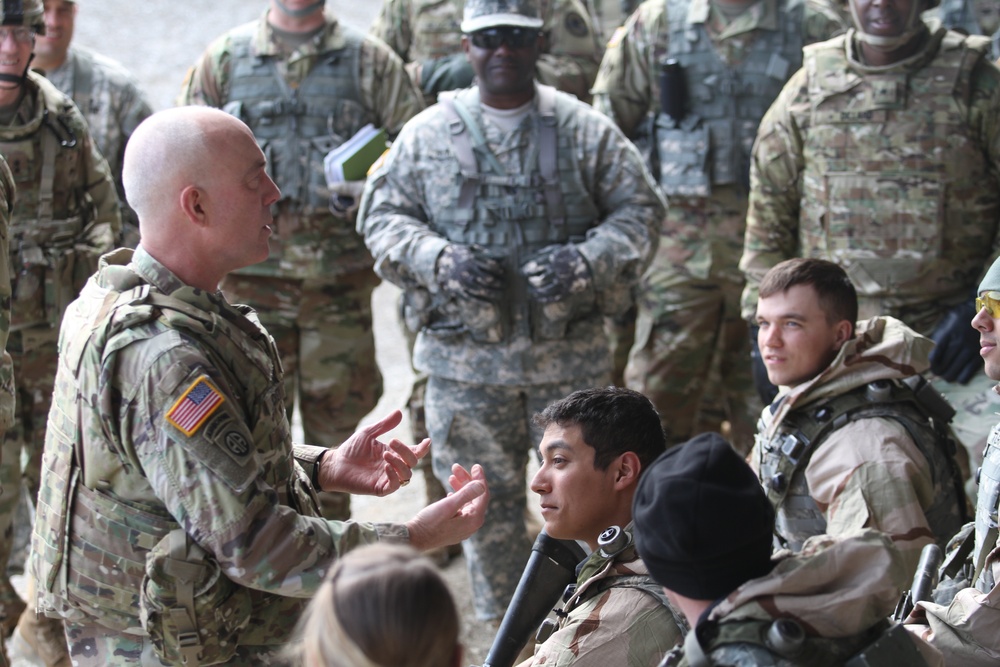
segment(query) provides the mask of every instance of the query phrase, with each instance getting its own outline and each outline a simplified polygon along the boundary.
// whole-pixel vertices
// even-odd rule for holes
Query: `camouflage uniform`
[[[432,88],[428,81],[421,81],[421,69],[426,61],[444,58],[465,58],[461,45],[462,33],[460,27],[465,0],[387,0],[370,28],[371,34],[383,40],[407,63],[407,69],[418,87],[422,88],[428,105],[436,101],[437,94],[449,88]],[[586,101],[598,67],[601,49],[585,6],[581,0],[547,0],[539,4],[540,16],[546,21],[542,29],[548,36],[546,48],[537,61],[536,74],[538,80]]]
[[[38,474],[56,368],[58,327],[63,311],[96,267],[99,255],[113,248],[113,240],[120,229],[120,218],[114,183],[106,163],[93,144],[84,119],[71,100],[38,74],[30,73],[24,84],[25,93],[12,123],[0,130],[0,152],[9,163],[18,192],[11,221],[9,252],[13,295],[13,312],[7,349],[13,359],[13,372],[17,382],[16,427],[7,432],[0,457],[0,485],[9,491],[0,496],[0,570],[4,573],[10,555],[12,526],[22,474],[33,498],[38,488]],[[0,600],[11,600],[14,594],[5,576],[0,576]],[[21,447],[27,450],[28,466],[21,472]]]
[[[14,205],[16,193],[13,176],[5,159],[0,155],[0,438],[13,423],[15,400],[13,367],[11,357],[5,350],[10,328],[10,305],[11,301],[10,272],[9,258],[9,224]],[[4,629],[0,634],[0,666],[6,667],[5,635],[7,627],[15,621],[19,606],[14,599],[7,597],[7,599],[0,598],[0,624]],[[4,490],[0,484],[0,497],[11,494],[11,489]],[[3,538],[6,543],[12,538],[6,533]],[[18,483],[13,488],[13,495],[17,496]],[[7,606],[10,602],[16,602],[11,608]],[[17,594],[8,590],[6,595]]]
[[[927,370],[927,355],[934,344],[893,318],[874,318],[857,324],[855,337],[843,346],[831,365],[811,380],[782,393],[762,414],[757,441],[749,459],[776,509],[775,533],[781,544],[797,552],[808,537],[825,533],[838,537],[869,526],[890,535],[902,554],[907,573],[914,574],[923,546],[936,541],[943,547],[964,523],[964,496],[958,496],[962,480],[950,452],[944,452],[922,421],[922,405],[914,415],[904,401],[894,408],[890,402],[896,392],[890,389],[891,383]],[[800,451],[788,451],[789,434],[805,441],[812,425],[828,419],[833,421],[832,430],[821,431]],[[856,392],[867,407],[855,414],[837,410],[837,401]],[[792,472],[784,467],[782,459],[791,456],[800,460]],[[879,401],[880,389],[886,393]],[[879,409],[870,407],[880,401]]]
[[[926,620],[906,627],[928,641],[943,654],[949,667],[984,667],[997,664],[1000,659],[1000,589],[995,585],[1000,577],[1000,538],[997,534],[997,514],[1000,509],[1000,423],[994,427],[989,436],[979,480],[980,485],[974,530],[974,547],[968,559],[966,572],[974,573],[979,568],[980,573],[971,586],[957,592],[953,600],[940,604],[920,602],[926,611]]]
[[[827,38],[844,27],[835,11],[821,1],[763,0],[726,25],[706,0],[648,0],[610,40],[594,89],[595,107],[615,120],[627,135],[649,151],[650,165],[671,205],[661,227],[659,252],[639,287],[636,338],[625,373],[625,384],[647,395],[659,411],[671,442],[683,442],[699,431],[718,431],[724,418],[729,420],[735,442],[744,450],[750,447],[755,413],[760,409],[752,393],[747,328],[738,311],[743,280],[736,266],[742,246],[747,195],[746,168],[758,121],[785,81],[801,62],[801,45]],[[661,109],[660,65],[663,58],[676,58],[685,70],[688,113],[678,127]],[[722,384],[707,381],[714,366]]]
[[[484,527],[463,543],[473,579],[475,610],[481,619],[499,618],[506,608],[531,549],[523,526],[527,449],[541,439],[528,422],[532,414],[574,390],[607,382],[611,362],[601,316],[627,309],[630,285],[638,279],[656,248],[655,225],[664,208],[639,155],[614,126],[589,107],[547,86],[537,85],[533,105],[516,127],[507,132],[483,117],[477,87],[457,93],[453,102],[465,109],[474,131],[482,134],[480,175],[469,174],[459,163],[467,154],[451,142],[453,117],[441,102],[409,123],[369,181],[358,223],[376,260],[378,274],[405,289],[407,302],[404,315],[411,328],[419,329],[413,360],[418,370],[430,374],[426,405],[436,475],[444,482],[452,463],[482,462],[490,484],[491,500]],[[453,244],[465,247],[477,242],[506,267],[502,303],[448,299],[434,274],[439,254]],[[520,264],[543,246],[578,250],[589,266],[593,284],[583,292],[547,305],[528,297]]]
[[[792,77],[762,122],[752,161],[752,182],[742,267],[748,281],[742,304],[745,317],[753,317],[758,285],[764,274],[779,262],[796,256],[819,257],[840,264],[858,290],[860,319],[889,314],[928,336],[953,307],[973,298],[980,277],[1000,251],[1000,71],[981,57],[986,40],[941,30],[932,33],[924,49],[900,65],[873,71],[856,59],[853,33],[807,48],[804,67]],[[988,377],[981,375],[964,386],[936,379],[935,384],[958,411],[953,426],[963,445],[976,459],[981,455],[983,435],[989,431],[1000,403]]]
[[[943,26],[974,35],[987,35],[990,39],[990,58],[994,60],[1000,58],[1000,26],[998,22],[1000,11],[995,0],[942,0],[940,6],[934,11],[940,19]]]
[[[332,216],[322,162],[325,155],[369,122],[393,135],[423,104],[397,57],[382,44],[340,23],[327,11],[325,29],[291,53],[275,38],[265,17],[237,28],[213,42],[186,79],[180,102],[222,108],[247,122],[268,158],[268,170],[284,195],[276,208],[270,255],[267,261],[230,274],[221,285],[230,300],[252,306],[277,343],[284,370],[289,414],[297,393],[307,442],[335,447],[348,437],[361,419],[375,407],[383,386],[376,362],[371,313],[371,294],[378,281],[371,269],[372,260],[349,220]],[[344,495],[339,509],[332,505],[327,517],[346,518],[350,513]]]
[[[558,629],[536,648],[532,660],[522,663],[519,667],[617,666],[626,667],[656,667],[664,655],[680,641],[687,625],[682,615],[670,608],[661,588],[649,575],[648,570],[637,554],[634,545],[612,558],[603,557],[599,552],[592,553],[579,569],[575,591],[558,614]],[[625,530],[632,531],[631,523]]]
[[[683,646],[673,651],[663,663],[667,667],[710,664],[733,667],[840,667],[848,659],[883,635],[889,624],[884,619],[891,613],[898,599],[900,589],[908,585],[900,557],[886,536],[876,531],[865,531],[861,534],[838,540],[829,536],[813,537],[799,555],[780,554],[771,574],[747,582],[710,608],[686,638]],[[782,623],[795,622],[806,634],[798,655],[787,655],[764,639],[775,625],[780,628]],[[919,639],[913,641],[928,666],[943,667],[941,656]],[[921,664],[918,657],[908,661],[905,654],[890,662],[864,662],[883,667]],[[687,657],[694,652],[703,653],[710,663]]]
[[[139,664],[140,650],[149,649],[149,640],[140,624],[138,597],[150,547],[179,526],[213,558],[238,590],[248,589],[251,603],[250,624],[237,640],[241,648],[234,662],[259,660],[288,640],[299,612],[322,581],[331,561],[345,550],[383,538],[406,539],[405,526],[330,522],[319,517],[313,483],[315,463],[325,448],[291,445],[280,367],[273,341],[247,307],[229,305],[219,293],[211,294],[185,285],[140,247],[137,251],[120,250],[103,258],[101,271],[68,310],[60,341],[60,364],[43,465],[43,490],[39,497],[30,564],[39,589],[39,610],[65,618],[74,665]],[[215,407],[184,413],[209,402]]]
[[[134,78],[120,63],[83,47],[71,46],[62,65],[44,74],[56,87],[72,99],[86,119],[93,140],[104,157],[114,178],[121,207],[123,227],[122,232],[125,244],[133,248],[138,242],[138,221],[136,215],[125,202],[125,194],[121,179],[122,162],[126,142],[140,122],[154,112]]]

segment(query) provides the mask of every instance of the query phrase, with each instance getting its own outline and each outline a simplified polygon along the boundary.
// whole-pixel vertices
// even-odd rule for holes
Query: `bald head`
[[[123,181],[127,200],[138,214],[142,247],[189,284],[212,289],[226,272],[260,261],[267,256],[267,238],[270,234],[270,206],[276,202],[280,193],[265,171],[266,161],[249,128],[240,120],[219,110],[207,107],[190,106],[171,109],[155,113],[139,125],[126,146],[123,163]]]
[[[213,108],[191,106],[170,109],[153,114],[139,125],[127,143],[123,163],[123,182],[128,202],[139,216],[143,235],[154,232],[151,226],[178,212],[177,208],[178,195],[187,185],[199,185],[205,178],[215,148],[221,136],[234,131],[250,132],[243,123],[228,114]]]

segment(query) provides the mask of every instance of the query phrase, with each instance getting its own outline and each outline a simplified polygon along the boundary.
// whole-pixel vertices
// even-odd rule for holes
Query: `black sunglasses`
[[[473,45],[480,49],[493,50],[498,49],[502,44],[506,44],[509,49],[522,49],[535,43],[539,35],[539,30],[516,27],[504,27],[500,28],[490,28],[470,33],[470,39]]]

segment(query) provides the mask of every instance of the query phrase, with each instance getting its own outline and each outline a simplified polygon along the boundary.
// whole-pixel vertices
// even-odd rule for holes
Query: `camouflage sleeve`
[[[971,86],[972,94],[969,106],[969,122],[971,127],[975,128],[979,143],[992,166],[992,173],[996,182],[996,187],[1000,190],[1000,70],[997,66],[984,58],[973,73]],[[982,270],[984,274],[1000,254],[1000,220],[983,221],[991,225],[993,232],[992,251]]]
[[[13,424],[15,406],[13,365],[12,359],[6,349],[10,329],[11,315],[11,300],[12,296],[9,260],[9,227],[16,191],[12,174],[6,161],[0,155],[0,437]]]
[[[570,611],[569,616],[547,640],[537,647],[531,660],[524,663],[519,667],[576,667],[613,665],[623,667],[655,667],[666,653],[683,638],[667,608],[650,595],[634,588],[619,587],[610,589]]]
[[[650,112],[659,110],[659,88],[655,63],[667,47],[665,20],[665,10],[662,2],[646,2],[629,18],[625,25],[617,29],[608,42],[593,90],[595,108],[614,120],[627,136],[634,139],[642,122]]]
[[[800,69],[788,82],[761,121],[751,158],[750,189],[743,254],[739,266],[745,275],[747,282],[742,299],[742,317],[752,319],[756,309],[757,289],[760,281],[769,269],[784,260],[797,256],[799,252],[798,229],[802,174],[804,167],[802,132],[808,129],[800,126],[799,117],[801,112],[809,113],[805,71]]]
[[[413,82],[400,57],[378,39],[367,37],[362,45],[359,58],[361,99],[367,110],[379,120],[379,126],[385,128],[390,137],[395,138],[402,128],[403,124],[424,108],[423,95]]]
[[[905,626],[928,642],[942,653],[947,665],[983,665],[1000,663],[1000,587],[996,586],[985,594],[974,588],[960,590],[950,604],[945,606],[927,602],[918,603],[926,610],[926,623]],[[987,559],[986,567],[992,569],[994,581],[1000,581],[1000,540]]]
[[[126,348],[119,353],[120,377],[135,380],[127,423],[134,453],[156,497],[191,537],[216,558],[226,575],[241,585],[293,597],[310,596],[320,584],[331,561],[349,549],[379,540],[380,527],[356,522],[335,522],[304,515],[295,510],[311,496],[308,478],[292,458],[292,452],[276,443],[266,461],[254,447],[245,407],[201,351],[197,343],[174,333]],[[265,480],[265,470],[292,466],[288,488],[272,488]],[[211,400],[215,408],[193,412],[184,399],[191,392],[200,392],[199,405]],[[250,415],[254,421],[267,415]]]
[[[838,8],[838,0],[806,0],[803,18],[803,44],[806,45],[827,40],[846,31],[849,25],[844,15]]]
[[[192,105],[200,105],[221,108],[225,102],[224,90],[227,83],[231,60],[228,37],[224,35],[212,43],[188,71],[182,84],[177,102],[177,106]]]
[[[863,528],[872,528],[887,534],[899,549],[909,578],[915,573],[922,547],[934,542],[935,538],[924,513],[924,507],[930,507],[934,499],[934,482],[926,460],[902,425],[892,419],[874,418],[852,422],[835,431],[818,447],[806,469],[805,474],[811,495],[819,507],[825,508],[828,535],[847,536]]]
[[[660,223],[666,212],[666,204],[655,185],[642,157],[636,148],[608,118],[581,104],[573,119],[577,132],[575,147],[584,185],[599,210],[599,224],[588,232],[585,241],[576,245],[589,264],[597,291],[602,292],[637,281],[653,259],[658,245]]]
[[[408,0],[385,0],[379,13],[373,21],[369,29],[369,34],[382,40],[405,62],[410,62],[409,52],[412,38],[408,9],[410,4]]]
[[[434,268],[438,255],[449,242],[430,228],[424,188],[435,188],[435,178],[448,178],[451,174],[450,167],[454,160],[447,146],[443,151],[434,149],[446,132],[437,107],[432,107],[406,125],[384,158],[369,176],[358,214],[358,229],[375,260],[374,270],[380,277],[405,289],[422,286],[433,292],[437,291]]]
[[[543,28],[547,35],[547,46],[536,62],[537,79],[541,82],[573,95],[584,101],[590,101],[590,88],[594,81],[601,58],[601,48],[589,13],[581,0],[552,0],[552,4],[543,3],[542,10],[545,21]]]

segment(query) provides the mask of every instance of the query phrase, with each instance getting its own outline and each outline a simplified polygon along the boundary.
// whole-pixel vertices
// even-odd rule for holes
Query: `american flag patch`
[[[166,420],[188,436],[193,435],[206,420],[225,400],[219,391],[204,376],[197,379],[176,402],[166,415]]]

